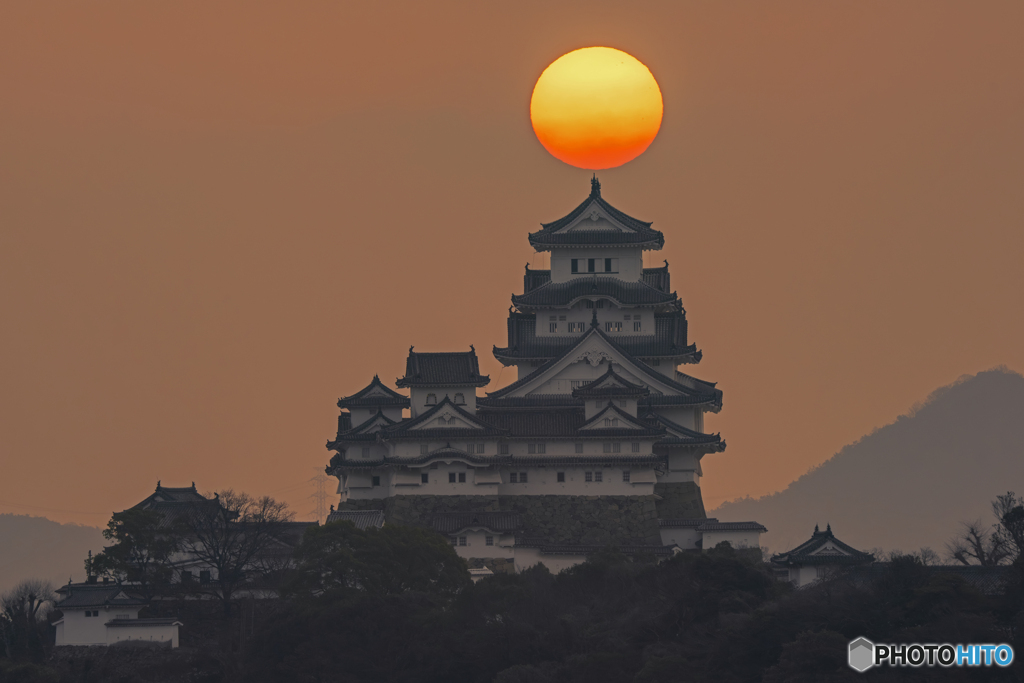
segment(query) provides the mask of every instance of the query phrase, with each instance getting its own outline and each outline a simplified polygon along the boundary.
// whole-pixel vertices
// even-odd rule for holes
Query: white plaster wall
[[[452,545],[458,555],[465,558],[514,558],[514,536],[510,534],[496,534],[480,529],[468,529],[463,532],[451,535],[457,539],[464,536],[467,540],[467,545]],[[486,537],[489,535],[493,537],[494,545],[486,546]]]
[[[538,337],[566,336],[574,338],[589,330],[595,311],[602,331],[612,337],[624,335],[653,336],[656,329],[654,314],[654,309],[641,307],[619,307],[610,299],[604,298],[602,307],[588,308],[585,300],[578,301],[570,308],[555,308],[537,311],[535,331]],[[606,330],[605,322],[621,322],[622,326],[620,331]],[[639,314],[642,328],[638,331],[633,328]],[[557,323],[556,331],[552,333],[549,325],[553,322]],[[576,327],[571,329],[568,323],[576,323]],[[627,314],[630,319],[626,321]]]
[[[102,607],[88,609],[92,613],[98,610],[100,616],[94,617],[85,617],[86,609],[70,609],[63,612],[63,642],[57,641],[57,645],[107,645],[107,631],[106,622],[114,618],[119,614],[123,615],[127,614],[132,619],[137,618],[140,607],[121,607],[114,609]]]
[[[606,275],[628,281],[639,281],[642,277],[642,249],[638,247],[618,247],[570,248],[552,249],[550,258],[552,282],[559,283],[578,277],[587,275],[587,273],[581,273],[575,274],[571,272],[571,259],[586,259],[593,258],[601,260],[597,265],[599,275],[603,275],[604,258],[618,258],[618,273],[611,273]]]
[[[700,538],[700,533],[693,527],[680,527],[672,528],[663,526],[660,530],[663,545],[669,546],[674,544],[685,550],[697,548],[697,542]]]
[[[171,647],[176,649],[179,645],[179,639],[178,626],[174,624],[141,624],[130,626],[121,626],[106,628],[107,639],[106,644],[111,645],[122,641],[171,642]]]

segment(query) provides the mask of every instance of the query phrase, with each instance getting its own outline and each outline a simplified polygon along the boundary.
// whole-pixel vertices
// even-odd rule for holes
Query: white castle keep
[[[429,526],[448,536],[459,552],[484,572],[520,570],[542,560],[553,571],[575,563],[596,550],[613,544],[626,553],[664,555],[728,542],[735,547],[757,549],[762,526],[752,522],[726,523],[706,518],[700,491],[702,457],[726,449],[720,435],[704,432],[704,414],[722,409],[722,392],[713,384],[680,371],[678,366],[698,364],[703,354],[688,342],[686,313],[677,294],[671,290],[668,267],[643,268],[643,251],[663,248],[664,234],[605,202],[596,176],[589,197],[568,214],[528,236],[534,250],[550,252],[550,270],[526,270],[523,294],[512,296],[507,346],[493,348],[495,359],[518,370],[516,382],[484,396],[476,393],[491,381],[480,374],[476,351],[438,353],[409,352],[405,375],[395,383],[409,395],[390,389],[376,377],[363,390],[339,400],[338,434],[327,446],[335,452],[326,471],[339,479],[340,508],[329,519],[350,519],[360,524],[393,522]]]

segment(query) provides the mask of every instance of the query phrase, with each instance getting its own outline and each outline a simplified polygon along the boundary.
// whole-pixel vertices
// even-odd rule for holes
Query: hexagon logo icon
[[[874,663],[874,644],[863,637],[859,638],[849,643],[848,654],[848,662],[850,667],[859,672],[863,672],[872,667]]]

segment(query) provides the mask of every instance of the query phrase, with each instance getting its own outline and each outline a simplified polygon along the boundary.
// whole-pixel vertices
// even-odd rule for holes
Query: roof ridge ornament
[[[594,328],[599,328],[599,323],[596,312],[596,307],[593,311],[591,323],[591,327]]]
[[[591,189],[590,198],[601,198],[601,183],[594,172],[591,182]]]

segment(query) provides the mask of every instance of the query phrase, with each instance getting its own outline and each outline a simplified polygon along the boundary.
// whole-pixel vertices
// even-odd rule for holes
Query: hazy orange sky
[[[307,517],[310,477],[323,468],[336,424],[336,398],[362,388],[376,371],[388,381],[402,374],[409,344],[422,351],[477,348],[494,389],[514,379],[488,354],[492,344],[503,344],[510,294],[521,291],[524,263],[547,264],[528,247],[526,233],[567,213],[589,193],[589,172],[562,164],[545,152],[530,129],[529,100],[536,78],[553,59],[577,47],[603,44],[625,50],[648,65],[662,88],[666,110],[660,134],[644,156],[600,175],[606,200],[665,232],[666,248],[651,263],[667,257],[704,361],[691,372],[725,389],[724,411],[706,424],[726,438],[728,450],[705,458],[704,501],[770,493],[956,377],[1002,364],[1024,370],[1024,2],[909,1],[468,3],[202,2],[54,2],[0,3],[0,510],[97,525],[149,494],[156,482],[273,494]]]

